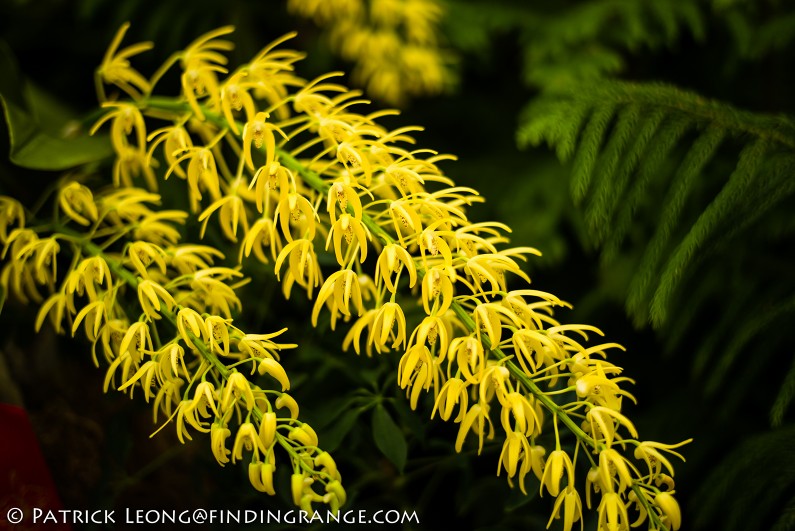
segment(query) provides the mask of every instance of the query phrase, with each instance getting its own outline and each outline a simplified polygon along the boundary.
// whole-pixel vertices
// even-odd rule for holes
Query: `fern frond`
[[[649,184],[669,159],[675,147],[691,126],[689,120],[667,116],[653,138],[649,148],[638,163],[638,168],[624,201],[616,205],[619,210],[611,232],[603,249],[602,256],[605,263],[611,262],[618,254],[621,244],[628,234],[641,201],[645,198]]]
[[[780,177],[795,159],[795,127],[789,118],[751,113],[666,85],[604,81],[545,93],[528,106],[518,136],[520,145],[548,143],[565,159],[572,158],[572,193],[576,202],[587,200],[586,219],[593,241],[601,247],[609,241],[609,252],[614,256],[627,233],[649,182],[656,184],[655,192],[664,198],[654,234],[630,286],[627,308],[638,320],[650,319],[657,328],[666,322],[673,296],[690,270],[695,257],[722,239],[723,235],[736,233],[732,226],[748,227],[749,223],[736,217],[737,212],[747,212],[747,219],[757,219],[794,190]],[[734,170],[727,179],[723,178],[711,184],[718,187],[714,197],[704,196],[704,179],[716,154],[730,140],[743,146]],[[547,116],[562,116],[566,109],[576,109],[577,124],[586,124],[578,135]],[[677,147],[685,151],[673,173],[665,170]],[[688,224],[682,221],[693,207],[700,213]],[[698,133],[694,140],[684,134],[687,129]],[[582,119],[583,107],[591,113]],[[778,170],[771,162],[777,160]]]
[[[473,52],[488,45],[489,35],[514,30],[520,31],[524,52],[524,77],[529,84],[541,87],[564,87],[572,83],[589,79],[600,79],[623,70],[625,63],[622,55],[627,51],[673,45],[687,31],[699,42],[705,35],[705,17],[701,0],[593,0],[571,3],[549,3],[540,7],[530,3],[519,7],[490,0],[451,0],[446,22],[447,32],[452,43]]]
[[[603,140],[616,110],[616,106],[607,105],[595,110],[583,133],[574,158],[572,173],[572,193],[575,203],[581,202],[587,193],[590,186],[591,179],[599,157]]]
[[[681,214],[686,200],[692,190],[695,182],[714,155],[725,135],[725,131],[718,128],[707,128],[694,142],[683,159],[674,177],[663,206],[656,230],[643,256],[638,271],[630,286],[627,302],[627,308],[632,314],[647,315],[646,303],[650,298],[650,292],[657,277],[665,249],[669,246],[670,239],[681,218]]]
[[[758,171],[764,162],[764,157],[769,151],[770,147],[767,141],[760,139],[749,145],[741,152],[737,168],[731,175],[727,183],[699,217],[686,236],[678,246],[675,252],[663,270],[659,284],[651,301],[650,316],[653,324],[660,325],[666,321],[670,300],[698,250],[703,247],[708,239],[722,226],[731,226],[723,223],[732,212],[745,198],[751,186],[755,183]]]
[[[594,196],[592,201],[585,212],[585,218],[594,236],[596,245],[603,244],[608,234],[607,225],[618,205],[611,198],[624,195],[624,191],[644,154],[648,145],[665,117],[664,113],[658,110],[648,115],[639,126],[627,149],[615,153],[616,160],[608,159],[607,163],[600,166],[598,187],[599,193]],[[642,109],[636,107],[638,115],[642,114]]]

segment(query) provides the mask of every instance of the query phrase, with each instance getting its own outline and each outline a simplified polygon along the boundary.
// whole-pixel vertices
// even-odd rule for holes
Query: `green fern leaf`
[[[677,116],[668,116],[651,141],[649,148],[638,162],[638,170],[627,194],[627,198],[618,205],[619,211],[608,239],[603,249],[602,257],[605,263],[611,262],[619,252],[619,248],[629,232],[641,201],[645,196],[650,182],[664,170],[665,163],[671,156],[672,152],[681,138],[685,135],[692,124],[688,119]]]
[[[615,173],[623,158],[624,152],[634,136],[642,111],[642,107],[638,105],[629,105],[622,108],[614,125],[604,149],[598,159],[599,161],[594,173],[596,177],[594,184],[595,198],[585,210],[585,219],[591,229],[592,235],[596,236],[598,244],[598,227],[606,224],[605,214],[606,206],[598,201],[599,197],[599,192],[605,188],[609,188]]]
[[[789,163],[781,155],[795,150],[795,128],[789,119],[746,112],[671,86],[602,81],[585,87],[578,86],[548,92],[524,116],[522,141],[536,145],[546,141],[564,159],[573,152],[571,186],[575,204],[587,203],[585,217],[592,241],[614,256],[631,227],[648,185],[665,198],[654,233],[629,288],[627,308],[638,323],[650,318],[657,328],[666,322],[673,296],[703,251],[745,229],[779,201],[794,192],[785,177]],[[733,136],[732,144],[745,144],[735,171],[727,181],[713,183],[718,189],[711,203],[702,196],[707,176],[715,173],[712,161],[720,147],[727,142]],[[575,108],[575,123],[583,129],[578,137],[570,127],[556,125],[562,114],[561,108]],[[676,151],[687,148],[675,172],[665,171]],[[700,131],[690,145],[682,145],[688,128]],[[780,159],[777,170],[770,161]],[[701,214],[693,214],[694,209],[701,209]],[[654,201],[649,208],[657,210]]]
[[[709,237],[721,226],[721,222],[731,214],[733,208],[741,202],[752,184],[770,146],[766,140],[758,140],[742,150],[737,167],[730,177],[728,184],[724,187],[701,215],[680,244],[663,270],[659,284],[651,302],[650,314],[652,323],[659,326],[666,321],[670,299],[688,268],[690,262]]]
[[[695,141],[680,165],[664,205],[657,229],[641,261],[639,272],[631,283],[627,303],[627,307],[634,313],[644,312],[649,300],[653,282],[657,277],[661,260],[676,226],[679,222],[684,204],[695,182],[714,155],[725,136],[725,132],[717,128],[709,128]]]
[[[620,204],[626,187],[640,160],[643,156],[650,141],[655,134],[665,115],[662,111],[656,110],[643,120],[643,124],[638,128],[634,140],[628,148],[620,154],[619,160],[609,162],[604,166],[600,167],[599,180],[594,198],[586,210],[585,215],[586,222],[590,225],[597,245],[603,244],[609,232],[608,228],[614,212]],[[643,110],[638,107],[629,107],[636,109],[639,116]],[[613,165],[618,165],[617,171],[611,171]]]
[[[588,191],[594,170],[596,166],[605,134],[617,108],[606,104],[594,112],[584,130],[573,162],[572,179],[572,192],[575,203],[581,203]]]

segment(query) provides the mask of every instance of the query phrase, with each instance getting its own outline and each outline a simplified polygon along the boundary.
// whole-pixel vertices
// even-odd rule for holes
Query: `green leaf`
[[[40,170],[63,170],[109,157],[113,153],[109,140],[106,136],[88,136],[87,132],[79,130],[79,124],[73,117],[65,116],[63,112],[53,112],[61,108],[41,92],[23,84],[16,71],[15,64],[6,47],[0,47],[0,78],[16,80],[0,84],[0,104],[8,131],[10,145],[9,158],[13,163],[26,168]]]
[[[344,412],[332,425],[332,426],[322,433],[322,445],[323,449],[329,452],[334,452],[339,446],[355,424],[362,411],[361,407]]]
[[[407,444],[402,431],[395,422],[383,406],[379,404],[374,410],[372,421],[373,434],[376,445],[379,449],[396,467],[400,473],[402,473],[407,459]]]

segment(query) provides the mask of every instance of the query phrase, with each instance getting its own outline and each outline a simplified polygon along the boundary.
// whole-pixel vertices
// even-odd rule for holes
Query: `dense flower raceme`
[[[130,50],[143,50],[147,44],[124,49],[124,62],[109,52],[98,72],[98,82],[118,88],[132,99],[102,102],[108,111],[94,129],[108,125],[117,155],[113,178],[125,191],[138,179],[154,191],[160,178],[183,179],[190,208],[205,230],[212,221],[238,250],[238,258],[271,264],[288,298],[296,287],[314,299],[312,324],[329,315],[332,328],[344,321],[349,327],[343,346],[359,352],[399,354],[397,381],[415,409],[426,392],[434,398],[432,415],[458,423],[457,451],[473,433],[480,452],[486,439],[504,441],[497,472],[526,492],[529,474],[537,478],[540,492],[556,497],[550,523],[559,518],[567,531],[582,520],[582,505],[597,509],[600,529],[619,529],[646,523],[653,529],[678,529],[681,517],[674,495],[673,467],[667,456],[679,446],[640,440],[632,421],[622,413],[623,400],[635,398],[621,386],[631,381],[606,359],[606,350],[620,347],[612,342],[586,346],[587,337],[602,333],[592,326],[560,324],[553,316],[553,307],[566,305],[554,295],[530,288],[519,261],[538,252],[531,248],[506,246],[509,228],[499,223],[469,221],[466,207],[480,199],[475,190],[456,186],[437,165],[449,157],[413,147],[415,126],[388,131],[377,122],[392,110],[359,115],[354,109],[363,105],[360,94],[334,82],[335,73],[307,82],[293,73],[300,53],[276,49],[282,38],[230,74],[224,54],[233,44],[223,39],[233,28],[222,28],[200,38],[170,60],[149,81],[130,86],[140,76],[126,61]],[[58,251],[56,239],[49,244],[12,244],[12,274],[4,274],[24,296],[37,283],[51,283],[47,257]],[[183,303],[163,277],[138,279],[144,323],[153,323],[155,312]],[[85,224],[96,215],[76,184],[61,193],[62,210],[75,222]],[[151,270],[170,271],[166,258],[174,239],[151,229],[143,239],[135,228],[135,237],[164,251],[143,251]],[[182,69],[182,96],[171,99],[150,95],[163,73],[178,63]],[[229,336],[203,336],[207,352],[224,352],[240,333],[229,331]],[[0,233],[21,222],[20,209],[7,200],[0,218]],[[323,252],[340,265],[336,271],[322,271],[319,258]],[[220,295],[213,315],[238,302]],[[325,497],[337,486],[327,466]],[[405,316],[417,307],[425,316],[416,324]],[[554,449],[541,445],[542,429],[554,443]],[[220,427],[210,435],[214,445],[226,432]],[[227,318],[217,316],[222,330],[233,330]],[[298,463],[321,465],[304,455]],[[299,424],[278,424],[296,432]],[[561,442],[560,429],[571,432]],[[590,469],[580,480],[582,466]]]
[[[79,182],[67,181],[59,188],[58,207],[67,219],[26,228],[24,209],[11,198],[0,197],[0,236],[7,261],[0,278],[2,285],[23,301],[41,303],[35,326],[38,331],[48,319],[56,331],[76,333],[82,329],[90,343],[96,365],[101,357],[108,365],[104,386],[106,391],[112,387],[132,395],[139,386],[146,401],[152,403],[155,423],[167,418],[161,429],[174,422],[180,442],[192,439],[192,432],[209,433],[212,451],[219,464],[247,460],[250,481],[257,490],[275,495],[273,475],[277,462],[277,446],[287,453],[293,470],[293,501],[310,512],[312,503],[325,502],[335,511],[346,499],[333,458],[320,449],[312,427],[298,419],[299,406],[287,392],[291,383],[279,360],[281,351],[297,346],[273,341],[285,330],[269,334],[247,334],[233,324],[232,312],[241,309],[235,289],[246,282],[238,270],[212,265],[223,256],[216,248],[180,243],[177,227],[188,215],[182,211],[151,209],[161,201],[157,194],[133,187],[106,190],[95,195]],[[57,265],[62,254],[71,256],[70,267],[59,276]],[[90,227],[82,232],[75,230],[67,221]],[[262,387],[252,377],[258,373],[264,377]]]
[[[354,63],[353,80],[366,88],[369,95],[396,106],[412,97],[439,93],[444,90],[451,75],[449,53],[441,49],[438,42],[438,25],[443,13],[443,6],[436,0],[288,0],[288,10],[301,16],[313,19],[315,23],[326,29],[332,49],[345,59]]]

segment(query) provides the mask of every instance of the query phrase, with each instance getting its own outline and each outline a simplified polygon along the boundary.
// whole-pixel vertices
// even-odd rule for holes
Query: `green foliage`
[[[795,164],[795,125],[789,118],[751,113],[665,85],[605,81],[588,87],[574,86],[546,93],[528,105],[518,135],[520,145],[548,143],[563,161],[572,160],[572,193],[576,202],[585,204],[584,215],[594,246],[605,248],[605,260],[611,261],[639,216],[655,216],[654,229],[629,288],[627,308],[639,324],[649,318],[656,327],[664,326],[671,312],[676,292],[702,253],[730,234],[736,236],[795,192],[788,170]],[[704,193],[702,182],[722,144],[740,148],[733,170],[728,175],[718,174],[713,177],[716,193]],[[664,198],[660,209],[651,203],[645,212],[638,212],[651,179],[655,193]],[[689,215],[686,208],[695,205],[698,210]]]
[[[393,463],[400,473],[402,473],[406,463],[407,455],[407,446],[405,438],[402,431],[392,418],[385,408],[380,404],[375,407],[373,412],[372,429],[375,442],[377,446],[386,457]]]
[[[570,83],[617,73],[625,68],[624,51],[673,45],[685,30],[698,40],[703,39],[705,32],[704,17],[697,0],[597,0],[588,2],[551,3],[533,6],[489,3],[488,8],[481,2],[454,2],[450,10],[449,34],[453,44],[468,49],[482,49],[487,42],[489,33],[501,33],[514,28],[520,30],[524,54],[524,77],[529,84],[542,87],[565,87]]]
[[[26,168],[41,170],[64,170],[80,165],[105,159],[112,153],[111,146],[106,136],[90,137],[80,130],[80,125],[68,111],[64,109],[43,92],[31,85],[22,83],[13,60],[7,48],[0,43],[0,103],[8,133],[10,147],[9,158],[13,163]]]
[[[763,2],[750,2],[743,0],[713,0],[713,9],[724,21],[735,42],[738,54],[742,59],[749,60],[756,59],[786,49],[795,39],[795,10],[787,12],[781,9],[772,9]],[[778,4],[778,2],[769,2],[766,4]]]

